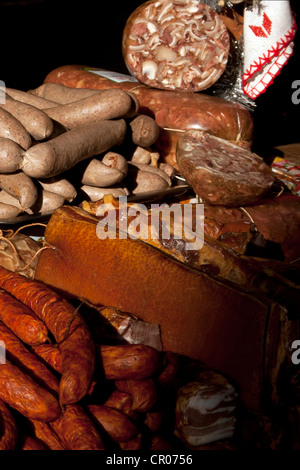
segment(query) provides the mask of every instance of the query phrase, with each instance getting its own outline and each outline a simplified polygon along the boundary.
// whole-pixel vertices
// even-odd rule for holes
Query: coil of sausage
[[[195,92],[205,90],[214,84],[224,72],[228,59],[230,44],[228,31],[221,17],[208,5],[195,0],[150,0],[137,7],[130,15],[123,30],[122,47],[124,61],[131,75],[135,77],[141,82],[151,87],[168,90]]]

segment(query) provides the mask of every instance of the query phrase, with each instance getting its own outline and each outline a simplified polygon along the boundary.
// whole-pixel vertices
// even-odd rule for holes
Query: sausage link
[[[161,362],[161,356],[160,352],[150,346],[141,344],[125,344],[123,345],[96,345],[96,349],[101,360],[106,379],[116,380],[121,379],[145,379],[155,374]]]
[[[32,436],[28,435],[23,435],[21,439],[20,440],[20,450],[24,451],[27,450],[31,451],[36,450],[48,450],[44,444],[38,439]]]
[[[32,144],[32,139],[30,135],[21,122],[10,113],[0,107],[0,136],[3,137],[8,138],[12,140],[18,144],[23,150],[27,150]]]
[[[0,398],[0,450],[14,450],[17,444],[18,438],[18,430],[16,422],[10,410],[4,401]]]
[[[19,101],[6,94],[5,104],[0,104],[0,107],[13,115],[24,127],[34,140],[43,140],[50,137],[52,133],[54,128],[52,119],[43,111],[34,106],[30,104]]]
[[[25,278],[17,273],[14,273],[0,266],[0,287],[8,291],[28,307],[42,320],[53,335],[61,350],[63,369],[60,384],[59,396],[61,404],[65,405],[79,401],[89,390],[91,383],[95,365],[95,349],[93,339],[86,323],[82,317],[74,307],[66,300],[42,283]]]
[[[32,207],[36,202],[38,198],[38,192],[37,187],[35,183],[32,178],[27,175],[23,172],[19,170],[13,173],[7,174],[0,174],[0,188],[15,198],[16,198],[22,209],[24,211]]]
[[[91,419],[82,407],[78,405],[67,405],[64,412],[60,418],[52,422],[51,426],[63,443],[67,450],[105,450],[101,437]]]
[[[35,437],[45,445],[47,449],[54,450],[66,450],[63,444],[59,438],[51,427],[49,423],[40,421],[33,419],[29,419],[30,423],[34,433]]]
[[[87,406],[87,407],[92,416],[115,442],[125,442],[131,439],[136,436],[139,432],[138,428],[130,419],[130,418],[121,411],[104,405],[91,404]]]
[[[59,381],[47,367],[32,353],[26,347],[12,331],[1,322],[0,323],[0,339],[5,345],[6,356],[11,362],[19,367],[42,386],[54,394],[58,394],[59,386]]]
[[[121,144],[125,136],[127,127],[125,120],[101,120],[74,128],[48,141],[33,146],[25,152],[24,159],[23,171],[31,177],[39,178],[47,178],[56,176],[72,168],[78,163],[91,157],[102,153],[117,145]]]
[[[20,102],[26,103],[36,107],[36,108],[41,109],[46,109],[51,107],[55,107],[59,104],[58,103],[39,96],[31,93],[29,92],[11,88],[6,88],[6,93],[11,97]]]
[[[21,209],[16,206],[12,204],[9,204],[0,200],[0,220],[8,220],[13,219],[18,216],[21,212]],[[1,194],[3,192],[0,192],[0,196]],[[0,197],[1,199],[1,195]]]
[[[22,167],[23,161],[23,157],[24,151],[19,144],[10,138],[0,136],[0,173],[12,173],[18,170]]]
[[[26,417],[36,419],[43,421],[49,421],[57,419],[61,415],[61,410],[58,402],[53,395],[34,381],[30,376],[25,373],[18,367],[6,360],[5,364],[0,364],[0,398],[7,404],[18,411]]]
[[[76,127],[81,126],[99,119],[107,120],[125,118],[131,112],[132,108],[135,104],[130,94],[123,90],[113,89],[107,89],[81,99],[77,101],[45,110],[48,116],[54,120],[60,123],[69,129]]]
[[[59,348],[58,345],[48,344],[49,343],[45,343],[40,345],[34,346],[32,346],[32,349],[36,355],[42,359],[47,364],[58,373],[62,374],[63,369],[61,353]]]
[[[46,342],[48,335],[48,330],[46,326],[34,313],[31,309],[8,293],[0,289],[0,320],[15,333],[15,335],[28,345],[34,345]]]
[[[29,94],[54,102],[58,104],[66,104],[74,102],[92,95],[98,94],[100,90],[94,90],[87,88],[84,89],[80,88],[75,88],[59,84],[53,83],[44,83],[38,87],[34,89],[29,91]]]
[[[115,383],[117,389],[131,394],[133,402],[132,405],[132,410],[142,412],[146,412],[152,409],[157,400],[157,387],[155,382],[153,378],[148,378],[143,380],[116,380]]]
[[[121,411],[132,419],[136,419],[138,417],[138,413],[134,411],[132,411],[132,398],[131,394],[123,392],[118,390],[114,390],[105,402],[104,405],[108,407],[117,409]]]

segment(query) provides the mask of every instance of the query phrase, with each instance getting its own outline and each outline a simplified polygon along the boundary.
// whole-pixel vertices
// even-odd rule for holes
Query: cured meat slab
[[[180,171],[198,196],[204,201],[210,204],[229,206],[238,206],[256,202],[270,189],[275,179],[271,169],[261,158],[249,150],[241,148],[229,142],[211,135],[205,132],[193,130],[185,133],[178,139],[176,157]]]

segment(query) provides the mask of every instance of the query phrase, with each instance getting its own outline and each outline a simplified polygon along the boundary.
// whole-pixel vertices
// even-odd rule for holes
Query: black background
[[[51,70],[61,65],[74,64],[82,64],[127,73],[123,60],[121,49],[121,41],[124,25],[129,15],[142,1],[134,0],[117,2],[113,1],[100,2],[85,0],[79,3],[53,0],[19,1],[0,1],[0,80],[4,81],[8,87],[25,90],[37,87]],[[254,149],[262,154],[267,153],[271,147],[300,141],[300,106],[292,103],[292,83],[300,78],[299,65],[299,32],[295,40],[294,54],[272,85],[256,101],[256,109],[252,112],[255,124]],[[291,0],[291,4],[299,24],[300,8],[300,0]]]

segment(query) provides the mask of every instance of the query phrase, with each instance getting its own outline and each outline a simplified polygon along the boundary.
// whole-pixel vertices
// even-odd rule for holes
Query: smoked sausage
[[[32,310],[7,292],[0,289],[0,320],[9,328],[14,332],[16,336],[22,340],[25,344],[34,345],[44,343],[48,338],[48,330],[45,324],[36,316]],[[20,275],[22,280],[24,276]]]
[[[58,436],[67,450],[105,450],[102,438],[91,419],[82,407],[78,405],[67,405],[61,417],[50,424],[52,428]]]
[[[4,401],[0,399],[0,450],[14,450],[17,444],[18,438],[18,430],[16,422],[10,410]]]
[[[91,334],[85,322],[79,313],[68,301],[57,294],[43,283],[25,278],[17,273],[14,273],[0,266],[0,287],[9,292],[22,302],[29,308],[42,320],[53,335],[61,350],[63,368],[59,391],[59,399],[61,404],[64,405],[77,402],[87,393],[90,387],[95,365],[95,349]]]
[[[6,360],[5,364],[0,364],[0,398],[7,404],[18,411],[26,417],[44,421],[50,421],[58,418],[61,413],[61,409],[57,400],[54,396],[18,367]]]

